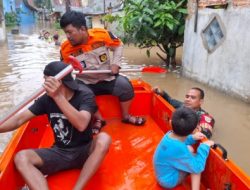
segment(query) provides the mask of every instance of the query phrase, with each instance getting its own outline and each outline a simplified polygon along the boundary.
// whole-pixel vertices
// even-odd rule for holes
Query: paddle
[[[120,69],[119,72],[135,72],[152,73],[166,73],[167,71],[166,69],[156,66],[149,66],[147,67],[138,68],[134,69],[135,68],[131,69]],[[90,74],[94,73],[92,74],[105,73],[111,73],[111,70],[84,70],[81,72],[73,72],[73,73],[78,75],[85,74]]]
[[[45,91],[44,87],[41,87],[29,97],[27,98],[22,102],[14,108],[3,117],[0,122],[0,126],[2,124],[17,113],[19,111],[22,109],[31,102],[38,97],[44,93]],[[75,57],[71,56],[69,56],[69,60],[71,64],[70,64],[64,69],[55,76],[55,78],[59,80],[61,79],[68,74],[74,70],[74,69],[80,71],[78,72],[82,72],[82,67],[80,63]]]

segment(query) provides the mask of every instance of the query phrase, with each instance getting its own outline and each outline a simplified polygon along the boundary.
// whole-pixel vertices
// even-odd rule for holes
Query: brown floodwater
[[[189,88],[196,86],[205,90],[205,96],[204,109],[214,116],[216,121],[214,133],[212,140],[224,146],[228,152],[228,156],[250,176],[250,166],[249,162],[250,158],[250,108],[249,104],[228,95],[208,86],[183,77],[177,72],[169,72],[165,74],[150,74],[134,72],[127,74],[129,78],[140,78],[148,82],[153,86],[158,86],[168,91],[175,99],[183,100],[186,92]],[[43,81],[43,76],[42,72],[45,65],[51,61],[59,60],[59,48],[54,46],[54,44],[38,39],[38,29],[36,28],[25,34],[13,35],[8,33],[6,42],[0,42],[0,101],[0,116],[3,116],[9,110],[17,105],[30,95],[37,89],[40,88]],[[158,49],[153,49],[150,59],[146,55],[145,50],[141,50],[131,45],[124,48],[124,60],[123,67],[132,67],[140,65],[161,65],[161,61],[155,54]],[[0,152],[2,152],[12,135],[12,133],[0,134]],[[177,61],[181,63],[181,49],[177,53]]]

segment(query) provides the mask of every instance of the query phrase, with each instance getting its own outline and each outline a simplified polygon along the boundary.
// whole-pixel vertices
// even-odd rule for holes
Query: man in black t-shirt
[[[66,67],[68,66],[62,62],[52,62],[44,68],[44,77],[45,79],[44,86],[46,93],[35,101],[34,104],[20,114],[16,115],[4,123],[0,127],[0,132],[5,132],[13,130],[17,128],[22,124],[34,117],[40,115],[47,114],[50,123],[53,130],[55,141],[54,145],[50,148],[32,149],[23,150],[17,153],[14,160],[17,169],[23,177],[27,184],[32,189],[49,189],[46,180],[43,175],[49,175],[64,170],[76,168],[82,168],[80,175],[74,187],[75,190],[79,190],[84,188],[86,184],[93,175],[100,165],[106,154],[111,143],[111,139],[108,134],[101,132],[93,139],[90,123],[92,116],[97,109],[95,102],[94,94],[88,89],[84,89],[78,90],[78,85],[69,73],[60,81],[53,77]]]

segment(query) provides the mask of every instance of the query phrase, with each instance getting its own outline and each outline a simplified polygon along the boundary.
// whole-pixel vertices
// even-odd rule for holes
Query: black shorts
[[[87,144],[82,146],[71,148],[67,148],[67,149],[54,146],[50,148],[33,149],[40,156],[43,161],[43,166],[37,168],[45,175],[47,175],[55,173],[63,170],[74,169],[78,168],[78,169],[82,168],[83,165],[89,156],[90,154],[90,149],[93,141],[91,141]]]
[[[83,86],[88,86],[94,93],[96,95],[103,95],[110,94],[118,97],[119,99],[119,101],[124,102],[130,100],[134,97],[134,92],[132,84],[130,82],[127,77],[121,75],[117,75],[115,79],[111,81],[102,81],[95,84],[84,84],[83,82],[79,81],[80,86],[81,85],[80,89],[84,89],[87,88]]]

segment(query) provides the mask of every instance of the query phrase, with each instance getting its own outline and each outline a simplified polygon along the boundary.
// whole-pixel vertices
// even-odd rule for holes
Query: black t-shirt
[[[55,139],[55,145],[62,148],[70,148],[80,146],[85,144],[92,140],[92,133],[90,123],[88,126],[83,132],[78,131],[77,129],[73,127],[66,117],[61,111],[52,98],[45,94],[37,99],[33,105],[29,109],[32,113],[36,115],[40,115],[47,114],[50,123],[53,130],[54,135]],[[92,93],[81,91],[75,91],[74,95],[69,102],[74,107],[79,111],[84,110],[89,112],[92,114],[96,112],[97,108],[94,95]]]

